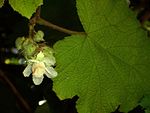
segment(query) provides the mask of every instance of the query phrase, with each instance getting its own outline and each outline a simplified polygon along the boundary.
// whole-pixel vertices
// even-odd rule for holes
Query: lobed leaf
[[[87,35],[88,36],[71,36],[67,37],[63,40],[55,44],[54,48],[56,52],[55,54],[57,63],[56,69],[59,74],[54,80],[54,89],[59,97],[62,99],[70,98],[76,95],[80,96],[77,102],[77,107],[78,113],[109,113],[113,111],[120,105],[120,111],[127,112],[137,106],[140,99],[146,94],[150,94],[150,40],[147,36],[146,32],[141,29],[139,24],[134,14],[130,10],[127,5],[126,1],[120,0],[77,0],[77,10],[82,24]]]

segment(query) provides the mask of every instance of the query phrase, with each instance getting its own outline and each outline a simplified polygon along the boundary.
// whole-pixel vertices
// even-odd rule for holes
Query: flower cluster
[[[48,47],[44,42],[45,41],[43,37],[44,37],[44,33],[43,32],[39,30],[39,31],[33,33],[35,34],[31,37],[32,36],[24,37],[20,37],[16,39],[16,46],[18,50],[22,51],[22,53],[25,58],[27,62],[27,66],[23,72],[23,74],[25,77],[29,77],[31,73],[32,75],[33,81],[35,85],[38,85],[42,83],[44,77],[44,73],[48,78],[53,78],[57,76],[57,73],[53,67],[55,64],[56,63],[55,58],[53,55],[53,51],[52,48]]]

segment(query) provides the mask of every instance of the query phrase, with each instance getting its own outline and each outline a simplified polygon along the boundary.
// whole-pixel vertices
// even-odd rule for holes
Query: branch
[[[41,7],[39,6],[36,11],[36,12],[33,17],[29,20],[29,37],[32,38],[33,38],[36,32],[35,33],[34,27],[36,24],[39,17],[40,19],[40,13]]]
[[[27,103],[18,91],[12,83],[8,78],[6,75],[5,76],[2,70],[0,70],[0,80],[1,80],[5,81],[12,91],[16,97],[19,101],[22,107],[24,107],[24,109],[25,109],[27,113],[32,113],[32,110],[28,103]]]
[[[86,33],[84,32],[73,31],[59,26],[52,24],[52,23],[45,20],[41,18],[38,18],[37,23],[41,25],[43,25],[55,30],[68,34],[73,35],[86,35]]]
[[[40,17],[40,12],[41,8],[40,5],[37,9],[35,14],[33,18],[30,19],[29,24],[30,22],[29,31],[29,35],[34,33],[32,33],[33,31],[33,29],[36,23],[37,24],[43,25],[55,30],[65,33],[71,35],[88,35],[84,32],[73,31],[59,26],[55,25],[50,22],[45,20]]]

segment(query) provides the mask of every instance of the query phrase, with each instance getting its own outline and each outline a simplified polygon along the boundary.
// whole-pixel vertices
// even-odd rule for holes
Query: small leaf
[[[9,0],[9,2],[13,9],[18,12],[23,16],[27,17],[29,20],[30,18],[35,11],[36,11],[37,7],[43,4],[43,0]]]

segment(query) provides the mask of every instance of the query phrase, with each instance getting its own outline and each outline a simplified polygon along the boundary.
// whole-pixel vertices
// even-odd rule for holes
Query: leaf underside
[[[74,95],[78,95],[79,99],[77,102],[77,109],[79,113],[109,113],[113,111],[120,105],[120,111],[126,112],[132,109],[137,105],[139,101],[145,94],[149,95],[150,91],[150,39],[148,39],[145,32],[141,29],[139,24],[136,19],[134,14],[128,8],[126,1],[120,0],[77,0],[77,10],[82,24],[87,35],[88,36],[71,36],[67,37],[63,40],[56,43],[54,47],[56,52],[55,57],[56,55],[57,64],[56,68],[59,74],[54,80],[54,89],[59,97],[62,99],[73,97]]]

